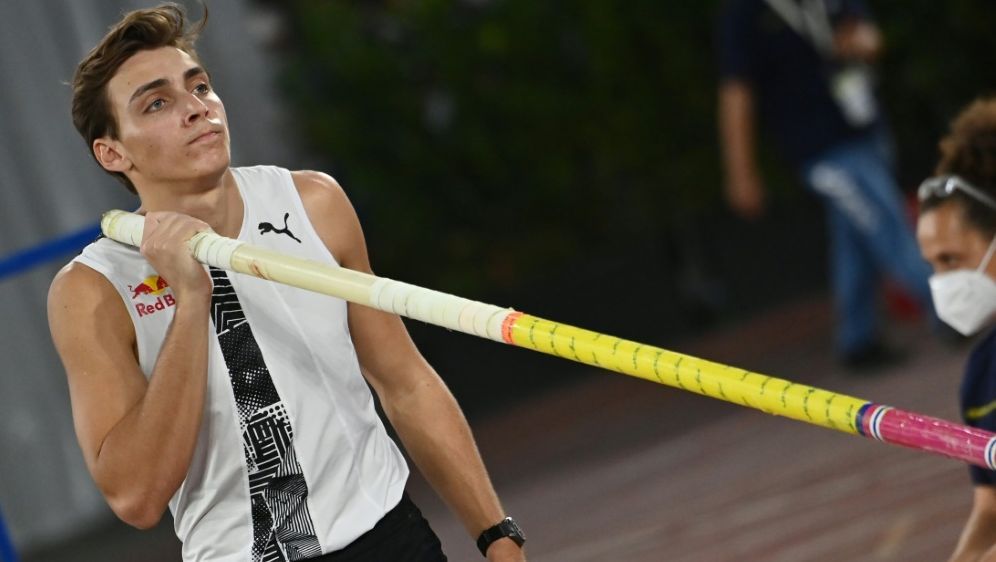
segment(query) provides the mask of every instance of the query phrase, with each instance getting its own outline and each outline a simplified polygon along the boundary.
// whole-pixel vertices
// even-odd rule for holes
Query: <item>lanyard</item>
[[[792,28],[797,34],[811,42],[818,52],[829,59],[833,52],[833,31],[824,0],[801,0],[797,3],[792,0],[765,0],[766,4]]]

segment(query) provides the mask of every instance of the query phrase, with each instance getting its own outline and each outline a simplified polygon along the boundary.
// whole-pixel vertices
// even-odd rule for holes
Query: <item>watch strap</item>
[[[477,545],[483,556],[487,556],[487,551],[491,544],[499,539],[507,537],[511,539],[520,547],[525,543],[525,537],[521,530],[516,523],[511,517],[506,517],[495,525],[483,531],[477,539]]]

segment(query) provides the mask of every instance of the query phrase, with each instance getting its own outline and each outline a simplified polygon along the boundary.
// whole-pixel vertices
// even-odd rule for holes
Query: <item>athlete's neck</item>
[[[146,186],[138,186],[139,195],[142,203],[139,212],[168,211],[182,213],[201,220],[209,224],[216,233],[223,236],[236,237],[241,229],[243,217],[243,202],[231,169],[227,169],[218,180],[204,184],[179,186],[175,185],[150,187]]]

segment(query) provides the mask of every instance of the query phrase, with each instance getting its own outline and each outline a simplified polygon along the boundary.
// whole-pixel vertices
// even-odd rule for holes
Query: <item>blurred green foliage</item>
[[[930,174],[937,159],[937,142],[946,132],[950,121],[968,103],[977,97],[996,94],[996,74],[990,70],[996,51],[996,5],[990,0],[947,0],[940,2],[925,0],[872,0],[870,4],[885,37],[886,51],[880,66],[880,91],[882,102],[891,116],[890,123],[897,142],[900,158],[899,179],[907,189],[913,189],[925,176]]]
[[[514,289],[524,278],[616,250],[628,240],[667,237],[670,223],[719,208],[721,177],[715,131],[715,58],[712,33],[719,2],[640,0],[435,0],[378,2],[294,0],[284,5],[291,15],[293,35],[283,81],[309,143],[343,184],[361,213],[369,237],[376,240],[375,265],[387,274],[462,291],[491,287]],[[988,62],[996,49],[996,11],[989,0],[883,0],[871,3],[889,46],[881,70],[883,100],[898,136],[904,183],[929,172],[938,135],[961,104],[994,86]],[[786,194],[784,173],[768,184]]]

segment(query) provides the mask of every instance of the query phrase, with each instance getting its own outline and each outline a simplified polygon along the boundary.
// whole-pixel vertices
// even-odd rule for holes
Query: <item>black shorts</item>
[[[313,562],[445,562],[447,558],[442,551],[439,540],[420,511],[405,493],[397,506],[390,511],[369,531],[341,550],[310,559]]]

